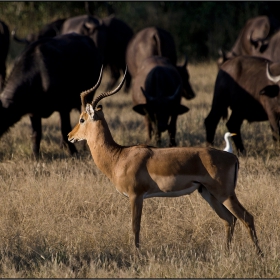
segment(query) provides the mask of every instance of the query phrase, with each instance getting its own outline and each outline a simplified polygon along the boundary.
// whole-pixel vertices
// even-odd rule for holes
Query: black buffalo
[[[2,89],[3,88],[6,76],[6,62],[9,49],[10,40],[9,29],[7,25],[2,21],[0,21],[0,93]]]
[[[244,119],[250,122],[262,121],[269,120],[274,140],[279,140],[280,130],[280,93],[279,89],[280,83],[280,62],[272,62],[263,58],[248,56],[239,56],[225,62],[221,67],[216,78],[215,86],[211,110],[205,120],[206,134],[206,140],[208,145],[213,145],[214,137],[217,125],[222,117],[226,120],[229,107],[232,111],[230,117],[226,124],[228,130],[232,133],[238,134],[232,137],[238,153],[247,154],[243,144],[240,130]]]
[[[71,128],[69,115],[71,110],[76,108],[80,110],[80,93],[89,88],[97,81],[102,63],[97,50],[92,40],[86,36],[75,34],[68,34],[49,38],[41,39],[29,45],[17,59],[15,63],[6,85],[0,97],[0,136],[4,133],[14,124],[20,120],[22,116],[29,114],[32,127],[32,147],[33,153],[37,158],[39,154],[41,135],[41,118],[47,118],[55,111],[59,112],[61,120],[62,142],[67,145],[71,153],[77,152],[75,146],[67,141],[67,135]]]
[[[103,63],[110,68],[111,78],[107,86],[107,89],[114,87],[120,76],[120,70],[124,73],[126,65],[125,56],[127,45],[133,34],[132,29],[124,22],[114,16],[109,16],[102,19],[98,17],[89,15],[79,15],[81,16],[72,17],[66,20],[63,25],[61,32],[62,34],[66,34],[72,32],[89,36],[94,42],[103,57]],[[127,72],[125,91],[128,91],[131,79],[129,74]]]
[[[177,64],[177,55],[175,43],[173,38],[171,34],[165,30],[157,27],[148,27],[143,29],[136,33],[130,41],[127,47],[126,56],[126,61],[130,75],[131,74],[132,79],[136,77],[137,73],[142,65],[143,60],[152,56],[160,56],[168,58],[170,62],[177,70],[181,76],[183,83],[183,96],[188,99],[191,99],[195,97],[195,94],[189,82],[189,74],[187,68],[187,58],[182,66],[175,65]]]
[[[144,60],[140,69],[134,78],[132,85],[133,94],[132,95],[134,105],[133,110],[140,114],[145,116],[145,121],[147,133],[147,141],[151,140],[152,136],[154,136],[158,146],[161,144],[161,133],[168,130],[169,136],[169,146],[176,146],[176,142],[175,138],[176,132],[176,124],[178,115],[185,113],[190,109],[180,104],[183,90],[182,91],[183,84],[182,80],[176,68],[168,59],[158,56],[153,56]]]
[[[110,80],[107,86],[107,89],[114,87],[120,76],[121,72],[124,72],[126,65],[125,59],[126,47],[133,35],[132,29],[124,22],[113,15],[102,18],[90,15],[81,15],[65,19],[59,19],[45,25],[37,34],[31,33],[25,38],[20,38],[16,35],[15,30],[12,33],[13,39],[21,43],[29,44],[39,39],[47,37],[54,37],[58,35],[67,34],[74,32],[78,34],[89,36],[94,42],[103,58],[103,64],[109,67],[110,71]],[[129,73],[127,73],[125,91],[128,91],[130,86],[131,78]]]

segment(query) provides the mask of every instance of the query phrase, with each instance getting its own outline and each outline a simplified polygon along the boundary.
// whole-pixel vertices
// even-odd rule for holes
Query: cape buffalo
[[[62,144],[66,143],[71,153],[75,153],[76,149],[73,144],[69,144],[67,140],[67,135],[71,128],[69,115],[71,110],[75,108],[80,110],[80,93],[89,88],[97,81],[102,63],[97,50],[92,40],[86,36],[74,34],[61,35],[51,38],[42,39],[30,44],[16,60],[12,71],[7,81],[7,83],[0,97],[0,136],[4,133],[14,124],[20,120],[22,116],[29,114],[32,127],[32,148],[34,156],[38,158],[41,138],[41,118],[47,118],[55,111],[59,112],[61,120]]]
[[[174,39],[170,33],[160,28],[156,27],[148,27],[141,30],[133,36],[127,47],[126,56],[126,61],[128,68],[129,72],[131,75],[132,79],[136,76],[142,64],[143,60],[152,56],[158,56],[167,57],[172,65],[177,68],[178,71],[181,76],[183,83],[183,96],[188,99],[191,99],[195,97],[195,94],[189,82],[189,74],[187,68],[187,58],[182,66],[176,66],[177,60],[177,54]]]
[[[228,130],[232,133],[238,134],[232,137],[238,153],[247,154],[242,141],[240,130],[243,120],[248,120],[248,122],[262,121],[269,120],[272,131],[274,141],[279,140],[280,100],[279,90],[280,80],[280,68],[280,62],[272,62],[263,58],[248,56],[239,56],[225,62],[221,67],[218,73],[216,80],[211,110],[205,120],[206,134],[207,145],[212,145],[217,125],[222,117],[227,119],[228,107],[230,107],[232,111],[231,115],[226,124]]]
[[[107,86],[107,89],[112,88],[118,80],[120,76],[120,71],[125,71],[126,64],[125,61],[125,54],[127,45],[133,34],[132,29],[125,23],[122,20],[118,19],[114,16],[109,16],[102,19],[95,16],[87,15],[82,15],[67,19],[64,23],[61,33],[66,34],[72,32],[89,36],[93,40],[103,57],[103,64],[109,66],[111,74],[111,79]],[[126,86],[125,91],[128,91],[130,84],[130,75],[127,75],[126,80]]]
[[[6,61],[9,49],[10,40],[9,29],[7,25],[2,21],[0,21],[0,93],[2,89],[3,88],[6,76]]]
[[[38,34],[31,33],[26,38],[22,39],[17,36],[15,30],[12,32],[12,36],[15,41],[22,43],[29,44],[39,39],[47,37],[54,37],[58,35],[67,34],[74,32],[78,34],[89,36],[94,42],[103,57],[103,62],[105,65],[109,65],[111,72],[111,80],[107,87],[111,89],[120,77],[120,69],[125,70],[125,54],[126,46],[133,34],[132,30],[126,24],[112,16],[105,18],[102,20],[97,17],[89,15],[82,15],[69,18],[70,19],[60,19],[46,25],[40,30]],[[127,85],[129,84],[130,80],[128,76],[129,83],[127,79]]]
[[[132,86],[133,93],[132,97],[134,106],[133,110],[140,114],[145,116],[145,121],[147,132],[147,140],[150,141],[153,133],[157,142],[157,146],[161,144],[161,132],[168,131],[170,137],[169,146],[176,146],[175,136],[176,132],[176,124],[178,115],[185,113],[190,109],[180,104],[182,93],[182,80],[177,70],[168,59],[158,56],[153,56],[144,60],[141,67],[137,73],[133,81]]]
[[[237,39],[232,48],[230,52],[224,52],[220,51],[220,57],[218,60],[218,67],[227,60],[240,55],[249,55],[261,57],[264,57],[268,59],[272,59],[271,54],[267,52],[272,37],[280,28],[280,22],[273,17],[263,16],[257,16],[259,17],[252,18],[248,20],[240,32]]]

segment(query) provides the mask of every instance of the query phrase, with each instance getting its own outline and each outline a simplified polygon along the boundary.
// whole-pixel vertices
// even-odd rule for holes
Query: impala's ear
[[[91,104],[87,104],[86,106],[86,110],[87,114],[91,117],[92,120],[94,117],[94,110]]]

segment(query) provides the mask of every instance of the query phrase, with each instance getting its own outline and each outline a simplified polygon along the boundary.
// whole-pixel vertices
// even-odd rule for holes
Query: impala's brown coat
[[[246,226],[259,254],[261,254],[254,226],[253,216],[247,212],[239,202],[235,194],[235,190],[238,168],[238,158],[233,154],[211,148],[189,148],[185,147],[169,148],[157,148],[144,145],[130,146],[120,146],[114,141],[106,121],[101,107],[95,108],[90,104],[86,104],[86,111],[81,114],[79,124],[69,133],[68,138],[71,142],[86,140],[88,144],[94,161],[97,166],[113,183],[119,192],[129,197],[131,205],[133,231],[135,235],[135,245],[139,248],[139,238],[142,208],[144,198],[168,196],[170,197],[179,196],[191,193],[197,189],[225,223],[228,246],[232,237],[236,218],[240,219]]]

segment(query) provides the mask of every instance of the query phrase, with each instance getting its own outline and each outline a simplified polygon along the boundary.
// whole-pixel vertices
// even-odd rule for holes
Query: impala
[[[176,197],[189,194],[197,190],[225,223],[227,245],[227,249],[232,239],[235,223],[237,218],[242,221],[247,228],[258,253],[262,255],[255,229],[253,216],[241,205],[236,196],[235,191],[239,163],[237,158],[234,154],[211,148],[178,147],[172,148],[157,148],[145,145],[121,146],[114,141],[103,113],[102,106],[97,103],[104,98],[117,93],[121,88],[125,80],[126,70],[122,81],[114,91],[102,93],[89,104],[85,99],[87,95],[98,87],[101,81],[102,73],[102,68],[98,82],[92,89],[81,93],[82,112],[78,123],[68,135],[68,140],[73,143],[86,139],[94,161],[98,168],[113,182],[117,191],[129,198],[132,212],[132,226],[135,238],[135,247],[139,248],[139,237],[143,200],[152,197]]]

